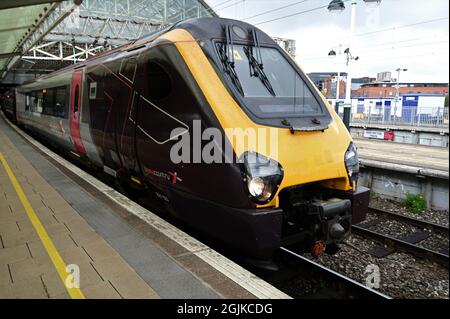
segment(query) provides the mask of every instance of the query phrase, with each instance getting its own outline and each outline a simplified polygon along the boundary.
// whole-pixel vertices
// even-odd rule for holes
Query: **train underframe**
[[[228,246],[256,266],[270,265],[275,253],[280,247],[293,245],[301,251],[308,252],[317,257],[324,252],[333,254],[338,251],[340,243],[350,235],[351,225],[365,220],[368,210],[370,190],[364,187],[358,187],[356,191],[343,191],[327,189],[315,184],[288,188],[280,192],[280,208],[240,209],[232,208],[179,192],[173,189],[168,191],[171,205],[178,216],[200,230],[205,231]]]

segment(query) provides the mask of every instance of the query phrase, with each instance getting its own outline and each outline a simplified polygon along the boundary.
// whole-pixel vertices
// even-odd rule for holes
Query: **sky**
[[[393,71],[393,77],[397,76],[395,70],[400,68],[409,70],[401,74],[401,82],[449,82],[449,0],[382,0],[379,6],[368,5],[362,0],[356,0],[356,25],[352,44],[350,28],[352,0],[345,2],[346,9],[341,14],[331,14],[326,7],[332,0],[205,0],[220,16],[244,21],[253,24],[273,37],[282,37],[296,40],[296,59],[306,72],[347,71],[343,51],[349,46],[353,55],[359,57],[358,61],[352,63],[350,71],[354,78],[366,76],[375,77],[378,72]],[[332,49],[339,53],[335,59],[329,59],[328,54]]]

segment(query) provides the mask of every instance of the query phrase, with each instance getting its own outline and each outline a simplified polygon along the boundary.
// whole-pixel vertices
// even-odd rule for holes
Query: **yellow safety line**
[[[0,161],[3,165],[16,192],[26,212],[38,235],[54,265],[68,293],[72,299],[85,299],[81,289],[75,287],[71,288],[67,287],[66,282],[67,278],[72,275],[66,272],[66,265],[38,217],[27,198],[22,188],[13,173],[9,165],[1,152],[0,153]]]

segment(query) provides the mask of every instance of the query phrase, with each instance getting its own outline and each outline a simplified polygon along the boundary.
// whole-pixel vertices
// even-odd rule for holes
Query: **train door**
[[[70,106],[70,131],[73,142],[75,146],[76,151],[81,154],[85,154],[86,152],[81,139],[80,130],[81,107],[82,95],[82,86],[83,70],[76,70],[72,76],[72,84]]]

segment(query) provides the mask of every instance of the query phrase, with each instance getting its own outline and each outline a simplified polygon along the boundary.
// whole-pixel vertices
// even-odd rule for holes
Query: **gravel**
[[[411,213],[398,202],[392,200],[379,197],[378,195],[372,194],[370,202],[373,207],[393,212],[426,221],[431,222],[442,225],[449,226],[449,212],[445,211],[430,209],[426,210],[421,214]]]
[[[419,298],[449,299],[449,274],[448,269],[432,262],[423,260],[419,260],[410,255],[401,253],[395,253],[383,258],[377,258],[367,253],[368,249],[380,245],[372,241],[365,239],[353,234],[347,241],[347,245],[342,245],[342,249],[334,256],[324,255],[317,259],[313,259],[309,254],[305,256],[319,262],[325,266],[339,272],[364,284],[368,275],[365,268],[371,265],[375,265],[379,267],[380,275],[380,286],[379,291],[394,298],[404,299]]]
[[[413,226],[393,220],[387,219],[382,219],[381,222],[369,228],[370,230],[397,238],[405,236],[412,234],[416,232],[420,232],[421,230]]]
[[[406,223],[393,220],[390,220],[388,216],[387,218],[381,219],[381,222],[369,228],[370,230],[396,238],[400,238],[414,233],[421,232],[429,232],[428,230],[419,228]],[[431,233],[431,236],[424,240],[416,244],[416,245],[432,250],[448,254],[449,248],[449,238],[438,234]],[[375,220],[380,218],[380,216],[376,214],[368,212],[367,221]],[[365,223],[364,221],[362,225]]]
[[[433,234],[433,235],[426,239],[416,244],[416,245],[432,250],[447,254],[448,256],[449,252],[449,238],[441,235],[435,234]]]

